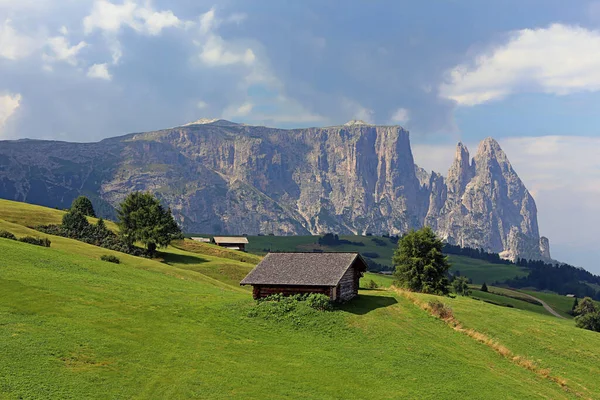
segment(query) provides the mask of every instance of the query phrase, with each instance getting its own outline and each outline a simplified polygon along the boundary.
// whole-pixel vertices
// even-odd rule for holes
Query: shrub
[[[367,283],[366,287],[369,289],[377,289],[379,287],[377,283],[372,279]]]
[[[96,217],[96,215],[91,201],[87,197],[83,196],[80,196],[74,200],[71,206],[71,211],[77,211],[81,212],[85,216]]]
[[[120,259],[117,257],[113,255],[103,255],[99,258],[103,261],[109,262],[117,264],[120,264]]]
[[[323,294],[312,293],[306,296],[306,302],[308,306],[314,309],[321,311],[326,311],[331,310],[332,307],[331,302],[329,297]]]
[[[90,225],[85,215],[81,212],[77,210],[71,210],[64,215],[62,219],[62,223],[61,227],[71,234],[71,235],[78,236],[82,235],[83,231]]]
[[[488,288],[485,282],[482,284],[481,291],[486,292],[488,292]]]
[[[577,327],[597,332],[600,332],[600,312],[592,312],[580,315],[575,318],[576,324]]]
[[[468,285],[468,280],[464,277],[456,277],[452,283],[452,286],[455,293],[459,295],[466,296],[470,296],[471,292]]]
[[[18,239],[18,241],[26,243],[36,245],[44,247],[50,247],[51,243],[51,241],[47,238],[39,238],[30,236],[27,236],[23,237]]]
[[[5,230],[0,230],[0,238],[4,238],[13,240],[17,240],[16,236],[10,232]]]
[[[428,304],[430,310],[433,315],[441,319],[448,319],[453,318],[453,313],[451,308],[446,306],[438,300],[431,300]]]

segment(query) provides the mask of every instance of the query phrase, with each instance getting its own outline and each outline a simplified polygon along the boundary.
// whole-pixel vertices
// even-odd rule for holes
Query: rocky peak
[[[350,120],[343,125],[346,126],[361,126],[359,125],[367,126],[372,125],[362,120]]]
[[[461,142],[458,142],[454,161],[449,170],[447,179],[448,191],[461,196],[464,191],[466,186],[474,176],[474,169],[469,160],[469,152],[465,145]]]

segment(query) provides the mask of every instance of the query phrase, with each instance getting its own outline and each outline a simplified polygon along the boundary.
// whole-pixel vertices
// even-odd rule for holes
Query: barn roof
[[[216,244],[247,244],[249,243],[247,238],[245,237],[219,237],[215,236],[213,239]]]
[[[330,286],[336,286],[344,274],[355,261],[359,262],[360,271],[366,271],[367,265],[361,256],[357,253],[269,253],[264,258],[239,284],[244,285],[253,285],[257,284],[274,285]]]

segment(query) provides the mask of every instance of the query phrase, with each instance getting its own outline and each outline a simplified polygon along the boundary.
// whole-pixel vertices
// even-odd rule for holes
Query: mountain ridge
[[[106,215],[132,190],[152,191],[171,207],[176,218],[185,230],[212,233],[248,234],[269,233],[280,234],[317,234],[327,232],[362,234],[367,232],[397,234],[429,224],[448,242],[501,253],[508,258],[549,259],[549,244],[539,236],[535,203],[497,142],[490,137],[482,142],[472,160],[465,145],[458,143],[456,158],[446,177],[439,173],[425,171],[415,165],[408,131],[398,125],[378,126],[355,121],[342,125],[321,128],[283,129],[237,124],[222,119],[155,131],[129,134],[92,143],[29,141],[5,141],[0,148],[0,197],[36,203],[53,207],[65,207],[79,194],[88,194]]]

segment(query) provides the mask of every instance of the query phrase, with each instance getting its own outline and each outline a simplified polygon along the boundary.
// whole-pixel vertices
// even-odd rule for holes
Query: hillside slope
[[[387,290],[363,291],[358,299],[333,312],[304,311],[273,319],[253,315],[251,295],[218,269],[224,265],[243,262],[167,248],[162,255],[167,263],[115,253],[123,262],[118,265],[99,261],[98,256],[109,251],[65,238],[52,237],[52,248],[44,248],[0,238],[0,398],[224,398],[397,398],[482,398],[575,398],[575,393],[540,375],[523,368],[432,317],[405,298]],[[456,311],[465,303],[464,318],[477,314],[484,325],[488,314],[509,321],[522,314],[522,323],[529,320],[532,327],[548,320],[525,311],[507,309],[459,298]],[[548,363],[551,369],[566,356],[565,346],[572,339],[588,341],[586,350],[600,344],[598,338],[564,323],[558,327],[563,335],[552,335],[558,344]],[[20,235],[33,233],[28,227],[0,220],[0,229],[8,229]],[[591,381],[586,391],[578,390],[591,397],[600,394],[598,385]],[[573,368],[585,380],[587,372]],[[563,370],[568,382],[569,368]],[[545,362],[545,354],[536,355]],[[196,265],[205,269],[197,273]]]

